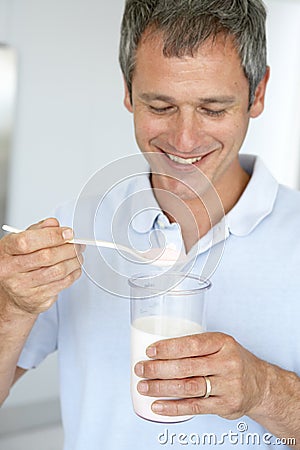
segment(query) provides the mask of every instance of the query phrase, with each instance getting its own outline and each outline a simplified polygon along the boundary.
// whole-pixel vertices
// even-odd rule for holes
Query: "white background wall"
[[[135,147],[132,137],[131,119],[122,106],[122,81],[117,59],[119,29],[124,0],[109,2],[101,0],[53,0],[49,1],[31,0],[8,0],[10,13],[7,29],[8,41],[17,49],[19,56],[19,87],[14,147],[10,187],[10,204],[8,219],[17,226],[24,226],[48,214],[57,203],[75,197],[85,181],[98,167],[119,156],[132,151]]]
[[[268,35],[268,62],[271,67],[271,74],[267,94],[266,106],[263,115],[252,122],[243,150],[244,152],[260,154],[279,181],[292,187],[300,188],[300,112],[299,108],[300,96],[300,54],[299,50],[300,38],[300,29],[299,25],[300,15],[300,0],[265,0],[268,11],[267,31]]]
[[[131,118],[122,105],[123,87],[117,60],[119,29],[124,0],[0,0],[0,40],[9,43],[17,49],[19,60],[19,80],[14,139],[10,173],[8,222],[18,227],[23,227],[47,215],[57,204],[76,196],[87,179],[95,170],[113,159],[137,151],[134,141]],[[269,18],[268,28],[269,38],[269,60],[272,70],[265,114],[251,125],[244,151],[261,154],[279,181],[298,188],[300,139],[299,120],[300,86],[300,55],[299,51],[300,35],[300,2],[296,0],[268,0]],[[58,394],[55,358],[52,357],[38,369],[21,380],[14,389],[5,407],[51,398]]]

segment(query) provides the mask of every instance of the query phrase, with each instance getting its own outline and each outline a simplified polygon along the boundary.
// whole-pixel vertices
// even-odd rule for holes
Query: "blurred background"
[[[0,0],[0,221],[21,228],[52,213],[55,206],[77,196],[87,179],[99,168],[115,159],[138,151],[134,140],[132,119],[123,106],[123,84],[118,62],[118,45],[120,21],[124,5],[124,0],[22,0]],[[300,27],[300,0],[267,0],[268,15],[268,62],[272,69],[264,115],[252,122],[242,152],[260,154],[280,182],[298,189],[300,185],[300,137],[299,114],[300,92]],[[62,449],[62,431],[60,426],[59,393],[56,358],[54,354],[37,369],[26,375],[14,387],[10,397],[0,411],[0,449],[7,450]]]

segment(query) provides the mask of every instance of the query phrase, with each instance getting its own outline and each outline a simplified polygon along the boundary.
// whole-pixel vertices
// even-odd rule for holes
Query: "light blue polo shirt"
[[[177,424],[162,424],[149,422],[136,416],[132,408],[130,394],[130,323],[127,279],[142,268],[134,262],[126,260],[115,251],[103,250],[100,256],[97,249],[87,249],[85,268],[82,277],[70,288],[61,293],[59,300],[49,311],[40,315],[29,337],[19,361],[19,366],[28,369],[36,366],[50,353],[58,350],[60,377],[62,413],[65,435],[65,450],[147,450],[220,447],[225,449],[264,448],[277,447],[275,439],[262,427],[247,417],[231,421],[212,415],[200,415],[188,421]],[[217,263],[211,273],[212,288],[207,294],[207,331],[220,331],[233,336],[239,343],[259,357],[300,375],[300,331],[299,322],[300,300],[300,241],[298,237],[300,226],[300,193],[279,185],[259,158],[243,155],[241,159],[242,166],[252,175],[249,184],[238,202],[221,223],[200,240],[197,246],[197,258],[191,272],[198,274],[202,273],[212,241],[216,251]],[[149,247],[149,242],[156,245],[162,239],[182,249],[181,228],[175,223],[171,224],[159,208],[152,193],[148,175],[129,179],[113,190],[96,212],[92,198],[80,212],[86,219],[84,223],[90,220],[89,212],[93,211],[93,227],[97,238],[108,239],[119,234],[114,227],[121,228],[119,235],[126,230],[126,237],[136,248],[145,249]],[[59,213],[60,223],[73,225],[72,209],[64,207]],[[125,205],[118,218],[119,205],[124,199]],[[132,195],[138,191],[145,194],[136,198]],[[125,210],[130,217],[121,217]]]

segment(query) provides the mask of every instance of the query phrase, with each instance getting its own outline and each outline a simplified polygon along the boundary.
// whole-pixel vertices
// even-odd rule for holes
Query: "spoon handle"
[[[23,231],[23,230],[4,224],[3,226],[2,224],[2,230],[5,231],[15,233],[19,233]]]
[[[145,259],[142,254],[120,244],[115,243],[106,241],[98,240],[78,239],[76,238],[69,241],[70,243],[87,245],[90,246],[94,246],[108,248],[119,250],[121,250],[127,253],[135,256],[141,259]]]
[[[114,249],[120,250],[139,258],[142,260],[148,260],[142,254],[127,247],[122,245],[123,244],[118,244],[111,242],[99,240],[79,239],[75,238],[67,242],[71,243],[87,245]],[[4,232],[5,231],[15,233],[19,233],[25,230],[22,230],[5,224],[1,226]]]

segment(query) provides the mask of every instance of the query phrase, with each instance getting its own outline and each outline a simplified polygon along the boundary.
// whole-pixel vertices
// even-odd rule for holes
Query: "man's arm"
[[[14,378],[13,383],[14,385],[27,371],[27,370],[17,366],[16,369]]]
[[[72,237],[72,230],[60,227],[56,219],[47,219],[38,224],[34,225],[24,232],[6,236],[0,240],[0,405],[5,400],[15,379],[21,373],[20,369],[16,369],[18,359],[28,336],[39,314],[52,306],[57,299],[58,293],[72,284],[81,274],[82,255],[83,247],[67,243]]]
[[[138,389],[141,394],[156,397],[177,397],[181,400],[160,400],[153,403],[152,408],[155,413],[166,415],[215,414],[228,419],[237,419],[245,415],[258,422],[278,438],[294,438],[296,442],[295,448],[300,449],[300,379],[295,373],[287,371],[266,362],[258,358],[238,344],[232,337],[221,333],[205,333],[196,335],[164,340],[151,345],[147,350],[147,355],[151,360],[137,363],[134,370],[138,376],[148,379],[141,381],[138,385]],[[213,387],[210,398],[204,398],[206,387],[204,376],[208,376]]]
[[[28,313],[24,313],[20,310],[16,310],[4,311],[3,304],[3,295],[0,295],[2,303],[2,310],[0,322],[0,402],[0,406],[8,396],[11,387],[24,372],[24,370],[16,366],[21,352],[27,337],[36,319],[37,315],[28,315]]]
[[[296,439],[296,448],[300,449],[300,379],[295,373],[284,370],[277,366],[269,365],[267,368],[268,374],[267,378],[268,382],[268,386],[265,391],[265,395],[258,406],[248,413],[249,417],[256,421],[272,432],[276,436],[287,439],[292,438]]]

